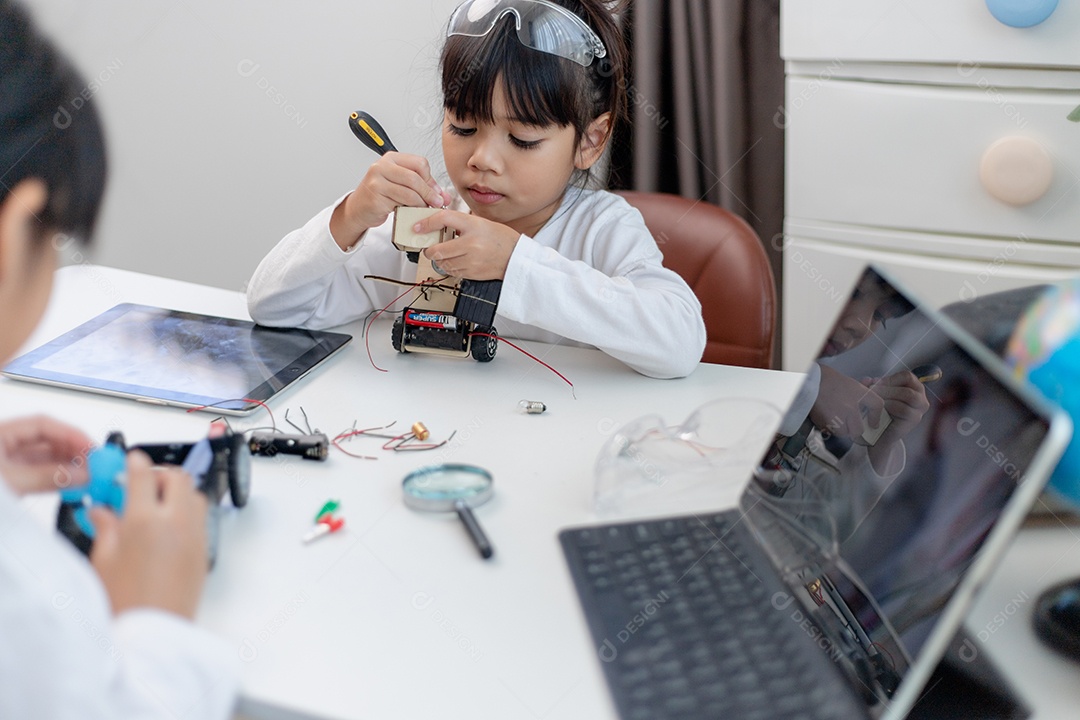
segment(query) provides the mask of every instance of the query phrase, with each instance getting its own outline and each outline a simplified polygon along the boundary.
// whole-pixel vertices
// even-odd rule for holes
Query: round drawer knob
[[[1010,205],[1019,206],[1030,204],[1043,197],[1052,183],[1054,171],[1052,158],[1042,145],[1027,137],[1013,136],[1000,139],[991,145],[983,154],[980,166],[980,179],[985,189],[995,198]]]
[[[996,19],[1007,26],[1018,28],[1025,28],[1037,25],[1049,18],[1057,8],[1059,0],[986,0],[987,7]]]

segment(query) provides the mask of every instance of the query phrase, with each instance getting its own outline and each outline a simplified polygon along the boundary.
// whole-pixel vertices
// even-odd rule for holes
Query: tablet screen
[[[257,401],[264,402],[304,375],[351,340],[350,335],[320,331],[263,327],[250,322],[124,303],[13,361],[3,372],[8,377],[186,407],[212,406],[215,411],[242,413],[258,407]]]

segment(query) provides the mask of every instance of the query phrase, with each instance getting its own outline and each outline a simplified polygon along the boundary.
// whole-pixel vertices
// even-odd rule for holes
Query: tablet
[[[128,398],[155,404],[206,410],[239,416],[252,411],[315,368],[346,345],[353,336],[333,332],[264,327],[251,322],[133,304],[120,304],[52,341],[15,359],[3,371],[4,377]]]

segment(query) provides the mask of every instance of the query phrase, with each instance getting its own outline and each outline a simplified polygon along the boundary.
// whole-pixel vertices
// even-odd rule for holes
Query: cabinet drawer
[[[889,84],[789,77],[787,84],[787,216],[862,225],[1003,238],[1022,237],[1075,243],[1080,233],[1080,125],[1066,118],[1077,102],[1075,94],[1051,92]],[[1042,197],[1022,206],[1009,205],[991,195],[979,177],[984,154],[996,142],[1011,137],[1036,142],[1045,153],[1052,179]]]
[[[783,0],[781,13],[782,55],[787,60],[866,61],[944,63],[968,62],[1066,67],[1080,67],[1080,52],[1076,43],[1080,34],[1080,1],[1060,0],[1057,9],[1043,23],[1027,28],[1009,27],[996,19],[988,9],[985,0],[906,0],[902,2],[877,2],[865,0]]]
[[[940,307],[956,302],[966,302],[986,294],[1031,285],[1057,282],[1076,275],[1077,269],[1035,266],[1012,263],[994,266],[978,261],[929,257],[854,247],[790,236],[784,249],[783,294],[785,299],[783,325],[784,349],[782,366],[784,370],[803,371],[815,355],[843,305],[848,299],[852,286],[866,264],[872,263],[888,270],[921,300],[934,307]]]

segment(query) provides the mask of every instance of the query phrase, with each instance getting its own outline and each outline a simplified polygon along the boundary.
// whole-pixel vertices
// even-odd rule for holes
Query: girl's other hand
[[[127,462],[127,496],[123,517],[118,517],[105,507],[91,508],[91,519],[97,532],[90,558],[107,591],[114,615],[138,607],[157,608],[190,619],[194,617],[208,568],[207,543],[207,498],[196,489],[191,477],[178,468],[154,468],[146,454],[137,451],[129,454]]]
[[[924,385],[910,371],[901,371],[880,379],[869,378],[864,380],[869,387],[884,400],[884,407],[892,419],[890,426],[886,429],[879,441],[887,444],[898,440],[910,432],[921,420],[930,407]]]
[[[82,485],[88,480],[84,456],[93,446],[91,439],[78,429],[44,416],[35,416],[0,422],[0,474],[16,495],[52,491],[74,485]]]
[[[372,164],[355,190],[351,193],[335,209],[330,220],[330,229],[335,242],[343,249],[348,249],[370,228],[381,225],[395,208],[402,205],[417,207],[442,207],[450,202],[451,198],[432,177],[428,161],[422,157],[404,153],[388,152]]]
[[[821,376],[818,395],[810,412],[810,420],[824,433],[849,438],[857,438],[863,433],[867,422],[872,426],[876,426],[880,420],[884,404],[881,398],[857,380],[843,374],[829,366],[819,364]]]
[[[436,263],[443,271],[452,276],[474,280],[503,280],[511,256],[520,236],[518,232],[505,225],[469,214],[451,210],[442,210],[416,223],[413,228],[416,233],[425,233],[447,228],[454,230],[458,235],[454,239],[434,245],[424,250],[425,256]]]

